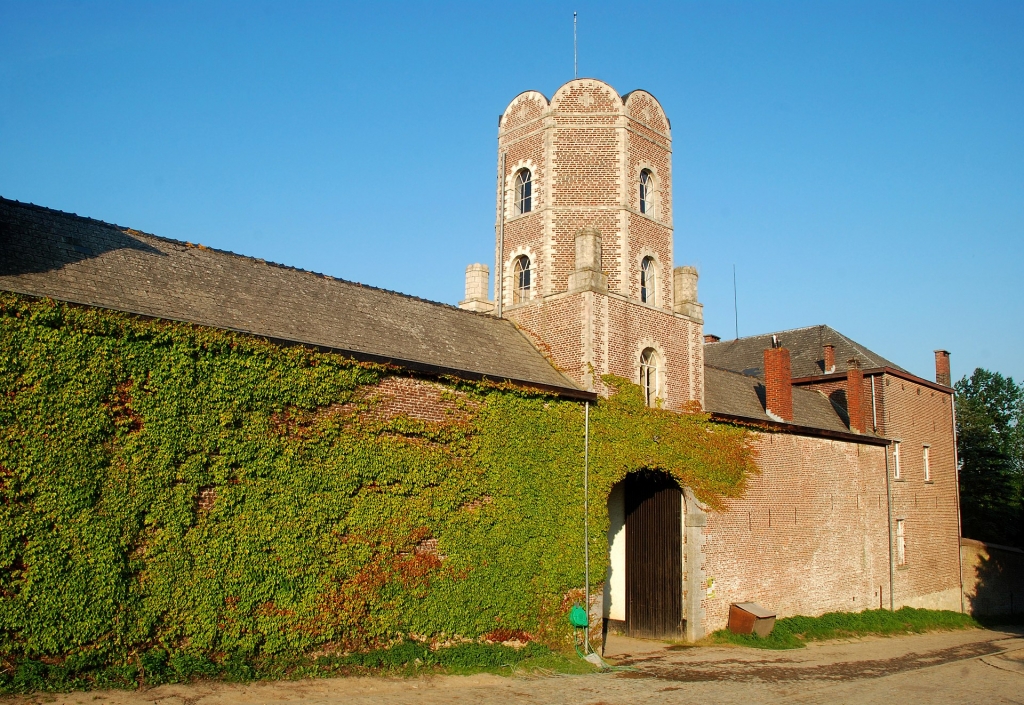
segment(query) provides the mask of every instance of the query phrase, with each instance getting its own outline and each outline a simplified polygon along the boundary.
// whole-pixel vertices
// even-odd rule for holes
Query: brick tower
[[[673,267],[672,185],[670,124],[656,98],[640,89],[621,97],[610,85],[594,79],[576,79],[560,87],[550,102],[536,91],[519,94],[502,114],[499,125],[495,300],[487,300],[489,271],[483,264],[467,268],[467,293],[461,307],[509,318],[528,334],[559,368],[587,389],[606,393],[600,376],[610,373],[641,383],[650,403],[679,410],[703,399],[702,307],[697,301],[697,273],[693,267]]]

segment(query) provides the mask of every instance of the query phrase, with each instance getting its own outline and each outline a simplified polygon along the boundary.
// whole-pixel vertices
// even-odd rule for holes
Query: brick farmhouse
[[[688,489],[654,473],[638,472],[613,488],[607,501],[610,551],[608,577],[595,605],[608,627],[642,635],[683,635],[692,640],[726,625],[730,603],[754,601],[782,616],[905,606],[962,610],[957,467],[949,353],[936,350],[936,380],[923,380],[825,325],[724,341],[704,333],[695,267],[674,266],[671,124],[655,97],[641,89],[621,96],[605,82],[582,78],[563,85],[550,100],[536,91],[523,92],[506,107],[499,122],[494,283],[488,265],[471,264],[466,271],[466,299],[456,308],[132,230],[40,207],[0,198],[0,290],[251,334],[285,345],[299,344],[400,366],[410,373],[383,384],[381,413],[433,420],[444,419],[452,403],[438,377],[504,380],[586,403],[610,392],[602,378],[610,373],[639,383],[649,404],[681,413],[705,411],[714,421],[748,426],[757,447],[760,472],[722,512],[709,511]]]

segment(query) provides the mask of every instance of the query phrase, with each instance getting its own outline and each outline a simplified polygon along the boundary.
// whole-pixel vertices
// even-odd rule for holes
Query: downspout
[[[591,608],[589,600],[589,481],[589,401],[585,401],[584,460],[584,550],[585,572],[585,603],[587,614],[588,626],[586,630],[586,649],[588,653],[592,651],[589,640],[590,634],[590,616]]]
[[[961,613],[966,613],[964,590],[962,551],[962,523],[960,505],[958,444],[956,424],[955,399],[955,392],[950,396],[951,402],[951,410],[953,438],[954,469],[955,471],[955,492],[958,533],[957,552],[960,586]]]
[[[878,429],[877,418],[876,391],[875,382],[876,375],[871,375],[871,396],[872,408],[873,430],[876,433]]]
[[[503,310],[503,278],[504,244],[505,198],[505,160],[506,156],[503,151],[500,156],[498,183],[499,205],[498,252],[496,267],[496,316],[501,319]]]
[[[884,446],[887,498],[888,525],[889,563],[890,593],[890,610],[895,611],[894,589],[895,577],[895,570],[893,550],[893,523],[892,492],[890,476],[889,455],[889,446]]]

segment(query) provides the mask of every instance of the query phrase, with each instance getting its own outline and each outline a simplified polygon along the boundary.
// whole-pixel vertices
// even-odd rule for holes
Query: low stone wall
[[[964,609],[974,616],[1024,614],[1024,550],[963,538],[961,542],[961,559],[963,574]]]

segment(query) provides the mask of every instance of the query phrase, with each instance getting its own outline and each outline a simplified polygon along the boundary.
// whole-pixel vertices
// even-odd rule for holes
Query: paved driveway
[[[878,703],[886,705],[919,705],[923,703],[1024,703],[1024,639],[1010,632],[973,630],[815,645],[796,651],[773,652],[734,647],[682,648],[624,639],[608,644],[617,661],[637,670],[585,676],[501,677],[492,675],[423,677],[414,679],[346,678],[237,685],[218,683],[164,686],[144,691],[106,691],[10,699],[17,703],[36,702],[131,705],[250,705],[276,703],[310,703],[316,705],[348,705],[406,703],[497,705],[516,703],[565,703],[595,705],[682,703]]]

